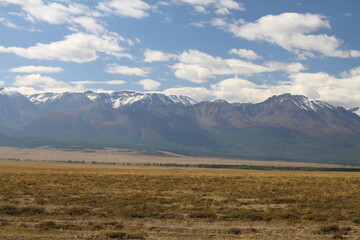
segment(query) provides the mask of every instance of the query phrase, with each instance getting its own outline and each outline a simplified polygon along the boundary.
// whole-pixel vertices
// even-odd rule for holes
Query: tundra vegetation
[[[281,239],[360,239],[360,172],[274,171],[264,171],[229,169],[209,169],[187,168],[85,165],[0,161],[0,239]]]

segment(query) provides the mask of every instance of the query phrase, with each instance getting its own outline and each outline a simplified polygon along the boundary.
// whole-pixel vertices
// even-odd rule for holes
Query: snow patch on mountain
[[[83,93],[50,93],[36,94],[27,96],[29,100],[35,104],[51,103],[62,98],[70,94],[83,94],[89,99],[93,102],[98,103],[104,103],[109,104],[115,109],[125,106],[129,106],[135,103],[143,104],[147,106],[171,106],[175,105],[180,106],[189,106],[198,102],[190,98],[185,96],[175,95],[168,95],[157,93],[145,93],[133,91],[127,91],[111,92],[111,93],[87,91]]]
[[[110,97],[112,104],[113,108],[117,109],[123,106],[130,105],[141,100],[145,98],[146,96],[145,94],[141,94],[136,92],[114,92],[114,93],[110,95]]]
[[[278,96],[274,96],[268,99],[268,100],[282,103],[286,101],[292,102],[293,103],[299,108],[306,111],[318,112],[322,109],[326,109],[326,108],[334,110],[337,108],[325,102],[323,102],[319,100],[313,100],[308,98],[308,97],[301,95],[292,95],[287,93],[287,94],[280,95]]]
[[[45,93],[41,94],[36,94],[28,96],[28,99],[35,104],[43,103],[48,102],[53,102],[58,99],[62,97],[63,95],[63,93]]]

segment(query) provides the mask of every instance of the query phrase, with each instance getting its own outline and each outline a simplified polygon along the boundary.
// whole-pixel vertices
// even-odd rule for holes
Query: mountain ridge
[[[197,102],[189,97],[156,93],[144,93],[132,91],[124,91],[108,93],[84,92],[46,93],[25,96],[19,93],[2,90],[0,94],[0,134],[3,134],[1,145],[17,145],[43,145],[54,144],[67,146],[72,145],[127,147],[171,151],[182,154],[232,157],[239,158],[244,157],[252,159],[278,159],[294,161],[330,162],[360,164],[360,117],[351,111],[317,100],[312,100],[304,96],[287,94],[271,97],[261,103],[230,103],[221,99],[210,101]]]

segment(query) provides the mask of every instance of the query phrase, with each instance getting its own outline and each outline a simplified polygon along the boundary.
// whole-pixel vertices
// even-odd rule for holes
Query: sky
[[[298,94],[347,108],[352,108],[360,105],[360,0],[274,0],[270,1],[248,0],[111,0],[0,0],[0,87],[28,94],[43,92],[84,91],[112,91],[131,90],[185,95],[198,100],[224,99],[230,102],[261,102],[272,96],[287,93]]]

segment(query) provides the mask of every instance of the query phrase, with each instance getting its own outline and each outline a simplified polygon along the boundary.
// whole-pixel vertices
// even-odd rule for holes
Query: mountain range
[[[144,93],[132,91],[124,91],[108,93],[86,92],[47,93],[26,95],[0,88],[0,145],[30,147],[45,145],[60,147],[106,147],[129,148],[152,150],[164,150],[186,155],[209,156],[254,159],[271,160],[300,161],[360,165],[360,116],[353,112],[356,108],[349,110],[316,100],[312,100],[304,96],[287,94],[272,97],[261,103],[229,103],[223,100],[218,100],[198,102],[186,96],[168,95],[157,93]]]

